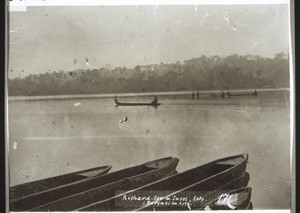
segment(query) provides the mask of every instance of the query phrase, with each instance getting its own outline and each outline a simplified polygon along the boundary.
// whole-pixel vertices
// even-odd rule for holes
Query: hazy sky
[[[113,67],[118,66],[134,67],[136,65],[163,63],[170,63],[198,57],[216,55],[224,56],[232,54],[244,55],[249,54],[272,57],[279,52],[288,52],[289,36],[288,5],[240,5],[186,6],[101,6],[85,7],[80,6],[66,7],[27,7],[27,12],[10,12],[9,77],[24,76],[33,73],[44,73],[48,71],[61,70],[67,71],[81,68],[90,69],[85,62],[86,56],[89,60],[89,66],[99,68],[109,64]],[[73,63],[76,58],[77,64]]]

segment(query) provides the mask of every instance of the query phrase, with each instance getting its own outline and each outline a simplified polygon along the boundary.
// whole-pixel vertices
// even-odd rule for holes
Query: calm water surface
[[[253,187],[252,198],[255,209],[277,209],[290,208],[290,135],[289,92],[260,92],[257,98],[250,96],[223,99],[217,96],[201,94],[200,100],[192,100],[190,95],[175,95],[157,96],[162,105],[157,108],[144,106],[130,107],[115,106],[112,98],[73,99],[55,100],[9,101],[9,147],[10,185],[13,185],[87,168],[105,165],[113,165],[112,171],[139,164],[158,158],[169,156],[177,156],[180,160],[177,170],[180,172],[222,157],[246,152],[250,154],[247,169],[250,175],[249,186]],[[118,99],[125,102],[136,101],[150,102],[152,97],[132,96]],[[128,122],[124,124],[119,124],[119,120],[128,115]],[[77,108],[73,105],[77,102],[82,103]]]

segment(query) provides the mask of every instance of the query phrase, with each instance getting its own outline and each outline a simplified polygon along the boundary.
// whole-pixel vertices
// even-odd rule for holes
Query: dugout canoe
[[[131,190],[161,179],[172,174],[175,170],[179,161],[178,158],[168,157],[142,164],[137,166],[124,169],[114,172],[83,182],[79,184],[73,185],[56,190],[55,195],[60,195],[54,198],[48,196],[46,201],[40,198],[43,202],[35,203],[34,208],[27,208],[33,205],[26,206],[26,209],[33,211],[72,211],[83,206],[99,201],[113,197],[122,190]],[[35,202],[34,198],[31,202]]]
[[[250,207],[252,188],[250,187],[245,187],[239,189],[223,193],[219,197],[214,200],[213,200],[203,209],[208,210],[247,210],[249,205]]]
[[[15,199],[21,198],[25,196],[54,188],[63,185],[81,180],[88,178],[95,177],[96,177],[103,174],[107,174],[108,172],[112,167],[110,166],[99,166],[101,167],[97,167],[65,174],[39,180],[26,183],[13,186],[12,185],[9,189],[10,199],[17,200]]]
[[[225,94],[224,91],[222,91],[221,96],[223,98],[233,96],[247,96],[251,95],[250,96],[252,95],[256,97],[258,96],[258,93],[256,89],[253,93],[251,92],[231,92],[227,91]]]
[[[138,102],[132,103],[125,103],[119,102],[119,101],[115,99],[115,102],[116,106],[115,104],[116,108],[118,106],[151,106],[156,107],[160,105],[161,105],[161,103],[157,103],[153,102],[149,103]]]
[[[123,191],[118,195],[112,198],[96,202],[90,204],[73,210],[80,211],[132,211],[130,210],[139,211],[144,210],[149,211],[158,210],[186,210],[201,209],[205,207],[209,202],[225,192],[247,186],[250,178],[249,174],[246,171],[246,167],[248,158],[248,154],[241,154],[220,159],[189,170],[154,182],[143,186],[129,192]]]

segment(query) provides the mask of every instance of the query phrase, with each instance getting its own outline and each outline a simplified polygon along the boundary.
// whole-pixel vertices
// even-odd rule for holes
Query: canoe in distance
[[[13,186],[11,186],[9,190],[10,198],[11,199],[17,199],[25,196],[54,188],[63,185],[81,180],[92,177],[96,177],[103,174],[107,174],[108,172],[112,167],[110,166],[100,166],[102,167],[97,167],[89,169],[74,172],[62,175],[52,177],[35,181],[30,182]]]
[[[233,96],[250,96],[248,95],[252,96],[252,95],[256,97],[258,96],[258,93],[256,89],[253,93],[251,92],[231,92],[227,91],[225,94],[223,90],[221,96],[223,98]]]
[[[160,103],[155,102],[145,103],[138,103],[140,102],[133,103],[122,103],[120,102],[116,99],[115,98],[115,102],[116,106],[115,104],[116,107],[121,106],[151,106],[156,107],[160,105],[162,104]]]
[[[147,184],[156,181],[172,174],[176,168],[179,161],[177,158],[171,157],[167,157],[142,164],[137,166],[124,169],[101,176],[100,177],[85,181],[81,183],[66,187],[55,192],[54,194],[60,194],[54,198],[48,195],[46,202],[40,202],[32,208],[27,208],[31,206],[26,206],[26,209],[33,211],[72,211],[83,206],[89,205],[89,204],[113,197],[122,190],[129,191]],[[60,200],[56,198],[60,196]],[[32,200],[33,203],[36,200]]]
[[[249,174],[246,171],[246,167],[248,158],[248,154],[242,154],[220,159],[186,171],[145,185],[129,192],[123,191],[117,196],[75,209],[77,211],[139,211],[144,210],[148,211],[175,210],[185,210],[202,209],[212,200],[216,198],[223,193],[236,189],[247,186],[250,178]]]
[[[119,103],[115,105],[116,107],[119,106],[151,106],[156,107],[162,104],[160,103],[155,104],[149,103]]]

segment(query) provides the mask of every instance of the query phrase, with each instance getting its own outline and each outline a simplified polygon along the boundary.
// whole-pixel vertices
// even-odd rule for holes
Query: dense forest
[[[48,72],[44,74],[31,74],[23,78],[8,79],[8,93],[12,96],[56,95],[79,94],[92,94],[115,93],[166,91],[209,90],[245,89],[271,87],[289,87],[289,62],[288,55],[284,53],[278,53],[272,58],[268,58],[250,55],[242,56],[236,55],[232,55],[224,57],[216,56],[212,56],[208,57],[203,55],[198,58],[194,58],[183,62],[179,61],[170,64],[138,65],[131,69],[124,67],[118,67],[112,68],[108,67],[97,69],[67,71],[58,71]]]

